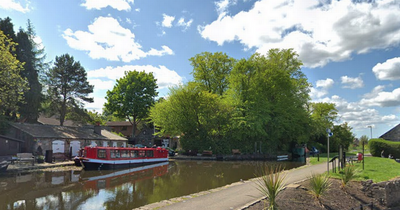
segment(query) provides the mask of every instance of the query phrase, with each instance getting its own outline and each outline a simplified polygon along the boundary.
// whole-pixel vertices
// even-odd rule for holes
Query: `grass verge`
[[[354,167],[360,171],[354,179],[359,181],[371,179],[375,182],[387,181],[392,179],[396,177],[400,177],[400,163],[397,163],[395,160],[386,158],[376,157],[365,157],[364,170],[362,168],[362,163],[354,163],[354,165],[348,164],[345,166],[350,167]],[[330,172],[331,177],[340,179],[341,173],[334,173]]]

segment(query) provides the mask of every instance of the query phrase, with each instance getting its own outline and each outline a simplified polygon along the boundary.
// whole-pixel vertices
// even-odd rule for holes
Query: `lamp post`
[[[372,126],[366,126],[371,129],[370,130],[371,135],[370,139],[372,139]]]

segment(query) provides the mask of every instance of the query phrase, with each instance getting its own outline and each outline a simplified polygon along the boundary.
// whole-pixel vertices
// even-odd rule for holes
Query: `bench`
[[[241,153],[239,149],[232,149],[232,154],[235,155],[240,155]]]
[[[278,156],[277,157],[277,161],[284,161],[289,159],[289,156],[287,155],[280,155]]]
[[[183,155],[192,156],[196,156],[198,152],[197,150],[188,150],[184,153],[183,154]]]
[[[35,159],[33,155],[31,154],[33,153],[17,153],[17,160],[15,160],[19,163],[24,162],[31,162],[33,167],[35,160]]]
[[[203,150],[202,155],[205,156],[212,156],[212,151],[210,150]]]

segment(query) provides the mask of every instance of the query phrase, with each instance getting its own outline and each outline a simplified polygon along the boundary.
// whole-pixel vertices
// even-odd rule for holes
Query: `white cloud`
[[[363,81],[361,77],[354,78],[346,76],[342,76],[341,78],[341,82],[344,86],[342,87],[345,88],[354,89],[363,87],[364,85]]]
[[[364,2],[356,3],[350,0],[335,0],[323,2],[312,0],[288,0],[280,1],[262,0],[255,2],[253,7],[248,11],[243,11],[231,16],[225,12],[229,1],[223,0],[216,4],[219,15],[218,19],[207,25],[197,27],[202,37],[222,45],[226,42],[239,41],[247,49],[255,48],[258,52],[263,54],[272,48],[292,48],[299,53],[300,58],[306,66],[311,67],[323,66],[329,62],[346,60],[351,58],[352,53],[365,53],[373,49],[381,49],[391,46],[395,46],[400,43],[400,8],[396,0],[373,1],[373,3]]]
[[[126,66],[110,67],[102,68],[95,70],[88,71],[88,80],[91,85],[94,85],[94,93],[90,96],[94,98],[94,103],[85,103],[85,107],[89,110],[94,110],[101,113],[103,106],[106,101],[104,96],[106,95],[106,91],[112,89],[116,83],[116,80],[121,78],[125,76],[125,71],[131,71],[135,70],[140,71],[144,71],[147,73],[152,72],[155,78],[157,79],[158,91],[167,89],[169,87],[181,84],[183,79],[176,71],[171,70],[164,66],[157,66],[159,67],[148,65],[141,66],[137,65],[124,65]]]
[[[177,72],[171,70],[166,67],[161,65],[157,67],[149,65],[142,66],[134,65],[124,65],[126,66],[112,67],[108,67],[90,71],[88,73],[88,78],[92,80],[97,79],[102,79],[102,81],[111,81],[115,82],[115,80],[121,78],[125,75],[125,71],[134,71],[132,70],[140,71],[144,71],[148,73],[152,72],[154,76],[157,80],[157,82],[159,89],[167,88],[176,85],[181,84],[183,79]],[[115,84],[114,82],[112,86]]]
[[[91,58],[96,59],[104,58],[108,60],[128,62],[142,58],[151,55],[163,56],[164,55],[172,55],[173,51],[167,46],[162,46],[163,50],[158,50],[152,49],[148,52],[144,52],[141,45],[135,41],[135,34],[128,29],[122,27],[117,20],[111,17],[97,17],[91,25],[88,26],[88,31],[76,31],[74,32],[70,29],[65,30],[62,36],[67,42],[70,47],[77,50],[87,51]]]
[[[365,105],[359,102],[349,102],[342,98],[336,95],[335,95],[330,98],[324,98],[317,101],[316,102],[334,103],[338,111],[339,119],[338,123],[348,122],[349,126],[353,128],[353,132],[365,132],[368,126],[372,124],[373,128],[378,127],[382,127],[383,130],[386,130],[396,124],[400,119],[396,115],[390,114],[384,115],[380,114],[378,110],[366,107]]]
[[[334,81],[332,79],[328,78],[325,80],[318,80],[316,83],[316,88],[310,88],[310,97],[315,100],[316,99],[318,99],[328,94],[328,90],[334,85]]]
[[[1,0],[0,3],[0,8],[7,10],[14,10],[19,12],[26,13],[30,11],[31,10],[29,6],[30,2],[28,1],[24,1],[26,2],[25,7],[19,2],[14,0]]]
[[[376,86],[371,93],[365,94],[363,99],[359,102],[363,105],[368,106],[389,107],[391,107],[400,106],[400,88],[395,89],[391,92],[387,92],[383,91],[384,87],[382,86]]]
[[[131,11],[131,6],[129,5],[134,3],[134,0],[85,0],[85,2],[80,5],[86,7],[86,9],[90,10],[93,9],[99,10],[105,8],[109,6],[120,11],[124,10],[127,11]]]
[[[185,21],[185,20],[182,16],[178,21],[176,25],[184,28],[183,31],[186,31],[191,25],[193,21],[193,19],[191,19],[186,22]]]
[[[374,73],[377,79],[382,80],[400,80],[400,57],[396,57],[396,58],[389,59],[387,60],[383,63],[379,63],[374,66],[372,70]]]
[[[163,18],[162,25],[164,27],[170,28],[172,27],[172,23],[175,19],[175,17],[173,16],[169,16],[165,14],[163,14]]]

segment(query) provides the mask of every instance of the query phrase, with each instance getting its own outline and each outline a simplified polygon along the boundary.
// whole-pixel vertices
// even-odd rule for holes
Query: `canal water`
[[[10,173],[0,175],[0,209],[30,210],[41,210],[45,209],[52,210],[73,210],[77,209],[88,210],[99,210],[103,209],[118,210],[127,210],[164,200],[216,188],[242,180],[247,180],[255,177],[264,162],[248,161],[237,161],[233,162],[221,161],[190,161],[176,160],[169,162],[116,171],[95,171],[73,170],[41,171],[29,173]],[[298,167],[302,163],[286,162],[279,162],[287,169]],[[276,164],[271,161],[267,164]]]

